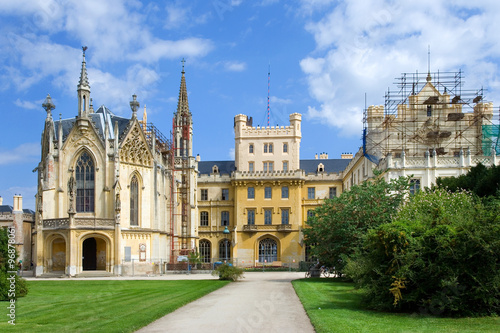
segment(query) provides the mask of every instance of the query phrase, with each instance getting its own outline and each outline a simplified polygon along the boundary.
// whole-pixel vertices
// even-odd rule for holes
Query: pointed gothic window
[[[139,191],[138,180],[135,174],[132,178],[130,185],[130,225],[133,226],[137,226],[139,225],[138,220],[139,212],[138,214],[139,202]]]
[[[201,260],[206,263],[210,263],[211,259],[211,245],[210,241],[206,240],[200,240],[199,244],[200,250]]]
[[[75,170],[76,176],[77,191],[76,196],[76,208],[77,212],[94,212],[94,164],[92,159],[87,152],[83,152],[80,156],[76,164]]]
[[[259,262],[270,262],[277,261],[278,259],[277,242],[274,240],[270,238],[265,238],[259,242]]]

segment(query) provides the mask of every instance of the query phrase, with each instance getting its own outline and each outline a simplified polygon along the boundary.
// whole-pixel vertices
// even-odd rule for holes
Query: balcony
[[[256,225],[243,225],[243,231],[246,232],[257,232],[258,230],[258,226]]]
[[[280,232],[291,232],[292,230],[291,225],[289,224],[282,224],[277,226],[277,230]]]

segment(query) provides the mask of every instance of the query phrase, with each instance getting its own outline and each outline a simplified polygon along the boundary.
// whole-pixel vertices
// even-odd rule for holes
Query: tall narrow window
[[[138,213],[139,207],[139,191],[138,180],[135,174],[132,178],[130,185],[130,225],[133,226],[137,226],[139,225],[138,221],[139,211]]]
[[[315,188],[313,187],[309,187],[308,190],[308,199],[315,199]]]
[[[272,197],[272,188],[270,187],[265,187],[265,198],[267,199],[271,199]]]
[[[268,151],[268,144],[266,144],[268,143],[264,144],[264,153],[267,153]]]
[[[211,259],[211,245],[210,241],[206,240],[200,240],[199,246],[200,250],[201,260],[206,263],[210,263]]]
[[[411,179],[410,184],[410,194],[413,195],[417,193],[420,189],[420,179]]]
[[[204,201],[208,200],[208,189],[203,189],[199,190],[201,191],[201,200]]]
[[[223,239],[219,244],[219,259],[222,260],[230,260],[231,256],[231,244],[229,240],[227,239]]]
[[[250,225],[254,225],[255,223],[255,210],[253,209],[248,209],[247,212],[247,224]]]
[[[267,172],[268,170],[268,162],[263,162],[263,172]]]
[[[274,163],[273,162],[269,162],[269,172],[273,172],[274,167]]]
[[[208,212],[204,211],[200,212],[200,226],[208,226],[209,224],[209,216]]]
[[[92,159],[87,152],[83,152],[79,158],[76,164],[75,170],[76,176],[76,187],[77,191],[76,196],[76,208],[77,212],[94,212],[94,189],[95,185],[94,180],[94,164]]]
[[[222,200],[225,201],[229,200],[229,189],[222,189]]]
[[[269,153],[273,153],[273,145],[271,142],[269,145]]]
[[[222,211],[221,214],[221,226],[229,226],[229,211]]]
[[[249,147],[249,153],[252,154],[254,153],[254,148],[253,144],[250,144]]]
[[[286,172],[288,171],[288,161],[283,161],[283,171]]]
[[[254,162],[249,162],[249,172],[254,172]]]
[[[289,195],[289,190],[287,186],[283,186],[281,190],[282,194],[281,197],[284,199],[288,199]]]
[[[288,151],[288,144],[287,143],[283,143],[283,153],[287,153]]]
[[[427,116],[430,117],[432,116],[432,107],[431,105],[427,105]]]
[[[271,225],[272,223],[272,210],[270,209],[265,209],[264,211],[264,215],[265,221],[264,221],[266,225]]]
[[[254,199],[255,197],[255,191],[254,187],[248,187],[247,190],[247,198],[250,199]]]
[[[337,196],[337,188],[335,187],[330,187],[329,190],[329,198],[331,199]]]
[[[285,225],[289,224],[289,209],[282,209],[281,212],[281,224]]]

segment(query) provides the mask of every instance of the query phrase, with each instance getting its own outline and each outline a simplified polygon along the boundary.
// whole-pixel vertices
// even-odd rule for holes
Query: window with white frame
[[[208,226],[209,224],[209,213],[207,211],[203,211],[201,212],[200,213],[200,226]]]
[[[200,197],[202,201],[207,201],[208,199],[208,189],[200,189],[200,193],[201,193]]]
[[[248,166],[249,172],[254,172],[254,162],[249,162]]]
[[[283,161],[283,171],[286,172],[288,171],[288,161]]]

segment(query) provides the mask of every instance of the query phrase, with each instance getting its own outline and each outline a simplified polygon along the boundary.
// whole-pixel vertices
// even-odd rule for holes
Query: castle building
[[[139,274],[151,271],[152,264],[174,263],[186,259],[190,252],[199,252],[203,262],[230,261],[239,266],[252,267],[265,265],[294,267],[310,259],[302,234],[308,217],[328,198],[332,198],[374,176],[376,169],[387,180],[401,176],[412,176],[412,192],[435,183],[438,177],[460,176],[477,164],[498,165],[499,143],[498,125],[494,125],[493,105],[483,100],[482,91],[471,94],[461,90],[460,76],[441,73],[403,77],[397,94],[387,92],[385,106],[369,106],[364,113],[363,146],[356,154],[342,154],[341,158],[331,160],[325,152],[312,159],[302,159],[300,154],[302,115],[292,113],[286,126],[253,127],[252,118],[242,114],[234,116],[234,161],[203,161],[193,155],[193,121],[189,105],[183,64],[177,109],[173,116],[170,138],[165,137],[156,126],[147,122],[146,107],[141,121],[136,114],[140,106],[136,95],[132,96],[130,118],[118,116],[102,105],[94,111],[87,74],[84,48],[81,72],[77,88],[78,103],[75,118],[54,120],[52,113],[55,107],[49,94],[43,104],[47,114],[41,142],[42,154],[38,169],[37,204],[33,229],[33,259],[36,276],[56,272],[72,276],[93,270],[115,275]]]

